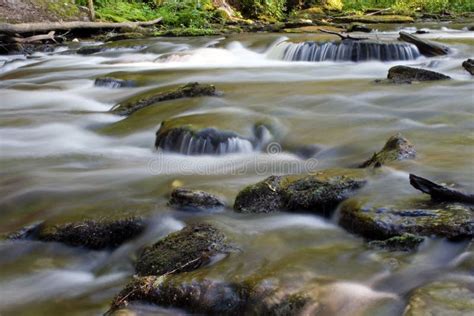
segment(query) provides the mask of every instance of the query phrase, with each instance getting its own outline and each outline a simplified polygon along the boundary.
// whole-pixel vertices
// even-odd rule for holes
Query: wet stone
[[[413,159],[416,157],[416,153],[415,146],[407,139],[399,133],[395,135],[390,137],[382,149],[382,150],[375,154],[368,160],[363,163],[359,166],[360,168],[375,167],[380,167],[385,164],[395,161],[399,161],[409,159]]]
[[[126,219],[114,220],[88,220],[84,221],[51,226],[46,223],[42,223],[30,226],[10,235],[8,239],[26,239],[37,240],[47,242],[56,242],[63,243],[69,246],[78,247],[82,247],[94,250],[98,250],[116,248],[124,243],[137,237],[146,229],[146,224],[143,218],[137,217],[131,217]]]
[[[231,250],[226,237],[222,232],[213,226],[208,224],[194,224],[188,226],[181,230],[171,234],[149,247],[145,248],[138,258],[135,266],[137,274],[141,276],[154,275],[160,275],[194,270],[209,263],[214,256],[227,253]]]
[[[171,207],[182,210],[191,211],[210,211],[217,210],[221,209],[225,207],[225,203],[223,199],[217,196],[207,192],[198,190],[194,190],[183,188],[177,188],[171,193],[171,197],[168,203]]]
[[[80,48],[79,48],[76,53],[80,55],[91,55],[97,53],[102,52],[104,48],[101,46],[85,46]]]
[[[474,75],[474,61],[473,59],[469,59],[465,61],[464,61],[462,65],[464,69],[470,73],[472,75]]]
[[[434,204],[423,201],[419,203],[402,203],[399,205],[380,206],[382,205],[372,205],[362,200],[354,198],[346,201],[341,205],[339,224],[349,231],[371,240],[383,240],[406,234],[412,234],[418,236],[425,236],[429,237],[433,236],[455,240],[466,239],[474,238],[474,209],[470,206],[459,204]]]
[[[135,85],[134,81],[129,80],[125,80],[117,79],[109,77],[105,77],[103,78],[99,78],[95,79],[94,84],[94,85],[99,87],[114,88],[134,87]]]
[[[328,169],[313,174],[303,175],[272,176],[258,183],[249,186],[240,191],[235,200],[234,208],[237,212],[244,213],[269,213],[277,211],[307,211],[326,216],[330,216],[339,203],[355,194],[355,192],[366,184],[367,175],[363,170],[357,169]]]
[[[403,66],[396,66],[391,68],[390,67],[388,74],[387,79],[394,83],[400,84],[407,83],[428,81],[432,81],[447,80],[451,79],[450,77],[443,74],[428,70]]]
[[[392,237],[388,239],[384,240],[375,240],[370,242],[369,245],[370,247],[380,249],[384,249],[390,251],[402,251],[406,252],[416,250],[424,240],[424,238],[410,234],[402,234],[404,235]]]
[[[410,43],[416,46],[420,52],[422,54],[429,57],[446,55],[450,52],[449,48],[441,44],[435,42],[422,39],[412,34],[407,33],[402,31],[398,34],[400,35],[399,39],[408,43]]]

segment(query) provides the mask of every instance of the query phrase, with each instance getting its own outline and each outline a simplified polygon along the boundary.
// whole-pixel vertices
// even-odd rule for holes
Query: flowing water
[[[397,48],[404,52],[403,58],[383,57],[384,62],[367,58],[338,57],[343,53],[321,54],[321,49],[328,45],[337,51],[341,47],[334,44],[293,44],[303,41],[316,42],[336,39],[329,36],[311,35],[245,34],[204,38],[157,38],[105,44],[107,50],[84,57],[73,52],[77,47],[63,47],[49,54],[38,53],[28,58],[14,56],[0,57],[0,149],[1,157],[0,234],[7,233],[38,221],[65,222],[87,218],[118,218],[125,215],[138,214],[153,217],[153,224],[144,236],[113,251],[92,251],[55,244],[28,241],[0,243],[0,315],[91,315],[105,313],[109,303],[133,274],[133,258],[138,249],[193,221],[204,220],[221,226],[242,251],[195,273],[219,280],[256,275],[263,278],[278,279],[293,285],[320,286],[328,315],[399,315],[404,309],[410,291],[433,280],[450,279],[473,280],[472,245],[431,239],[416,254],[392,253],[369,249],[362,239],[337,227],[336,220],[305,214],[242,215],[227,209],[219,213],[199,215],[172,210],[166,205],[171,189],[178,183],[187,187],[208,190],[226,197],[231,205],[239,189],[273,174],[281,174],[358,164],[382,147],[388,137],[399,131],[417,145],[417,160],[396,164],[362,192],[374,199],[388,201],[419,194],[409,186],[407,178],[410,172],[448,183],[455,183],[468,191],[474,191],[473,79],[461,66],[463,60],[474,55],[474,33],[456,29],[438,28],[423,36],[448,44],[452,50],[448,57],[424,58],[410,44]],[[282,147],[265,150],[230,136],[224,148],[212,150],[226,155],[191,155],[155,150],[155,134],[162,121],[175,115],[200,115],[204,126],[209,121],[234,131],[262,117],[273,121]],[[114,105],[135,95],[156,88],[167,88],[195,81],[215,84],[222,96],[168,101],[137,112],[127,119],[107,112]],[[455,80],[411,85],[376,85],[373,80],[385,78],[390,67],[400,64],[425,67],[451,76]],[[104,76],[133,81],[134,87],[93,86],[95,78]],[[373,40],[396,40],[397,33],[393,28],[371,35]],[[149,313],[173,314],[177,312],[147,306]],[[305,45],[314,51],[297,59]]]

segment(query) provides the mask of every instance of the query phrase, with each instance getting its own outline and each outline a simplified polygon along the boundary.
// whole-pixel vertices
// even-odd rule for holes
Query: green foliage
[[[158,15],[163,18],[163,23],[168,26],[177,27],[199,28],[203,28],[209,25],[209,21],[213,19],[213,12],[209,9],[213,8],[209,0],[205,1],[201,0],[170,0],[162,2],[164,4],[158,5],[157,9]]]
[[[448,11],[453,12],[474,12],[474,1],[470,0],[344,0],[344,9],[352,11],[363,11],[370,8],[392,8],[396,13],[403,14],[412,14],[416,11],[418,11],[433,13],[440,13]]]
[[[99,18],[104,20],[108,20],[116,22],[135,21],[146,21],[150,20],[155,19],[159,17],[159,13],[155,10],[145,3],[138,1],[107,0],[102,0],[97,3],[96,13]]]
[[[277,19],[281,19],[284,17],[284,13],[286,9],[286,0],[240,0],[239,4],[241,11],[244,15],[254,18],[265,17]]]

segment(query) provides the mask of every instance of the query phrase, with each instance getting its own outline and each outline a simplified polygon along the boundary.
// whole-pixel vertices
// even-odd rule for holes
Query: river
[[[224,37],[162,38],[123,41],[105,44],[106,50],[92,55],[77,55],[73,44],[50,53],[35,53],[30,57],[0,56],[0,164],[0,234],[5,234],[37,221],[67,222],[86,218],[113,218],[133,214],[153,217],[153,228],[141,237],[112,251],[89,251],[59,244],[28,241],[0,243],[0,315],[93,315],[105,312],[110,302],[133,274],[132,258],[138,249],[193,221],[204,220],[222,226],[243,252],[198,272],[213,279],[228,280],[239,275],[259,275],[301,284],[332,284],[324,289],[329,315],[399,315],[405,308],[408,291],[446,275],[473,282],[474,270],[466,268],[461,259],[474,256],[474,249],[465,242],[455,243],[432,238],[416,253],[378,251],[367,247],[365,241],[339,227],[335,218],[324,218],[309,214],[284,213],[263,215],[238,214],[230,208],[212,214],[191,214],[174,210],[167,206],[170,189],[178,185],[215,192],[225,197],[231,205],[239,190],[270,175],[349,166],[362,162],[382,147],[388,137],[399,131],[416,145],[417,159],[388,167],[387,175],[364,189],[364,194],[378,200],[398,198],[417,194],[407,181],[409,172],[455,184],[474,192],[474,93],[474,80],[460,65],[474,54],[474,32],[463,31],[462,26],[444,27],[429,24],[430,32],[422,36],[448,45],[453,50],[448,56],[397,61],[325,61],[315,62],[283,60],[277,46],[284,41],[327,40],[331,35],[301,34],[237,34]],[[263,116],[274,121],[283,144],[271,151],[251,149],[225,155],[187,155],[157,152],[154,147],[155,134],[161,122],[172,116],[198,114],[205,120],[218,114],[223,127]],[[109,113],[110,108],[132,96],[150,89],[181,85],[189,82],[211,83],[221,92],[222,96],[173,100],[142,110],[127,118]],[[405,85],[375,84],[374,80],[385,78],[389,68],[395,65],[421,66],[450,76],[455,80]],[[93,86],[95,78],[104,76],[132,80],[136,86],[117,89]],[[368,36],[375,38],[396,39],[399,29],[389,26]],[[143,313],[174,314],[178,312],[148,306]]]

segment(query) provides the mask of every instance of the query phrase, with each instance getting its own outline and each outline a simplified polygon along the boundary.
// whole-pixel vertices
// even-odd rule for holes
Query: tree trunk
[[[93,0],[88,0],[88,4],[90,20],[93,21],[95,21],[95,12]]]

